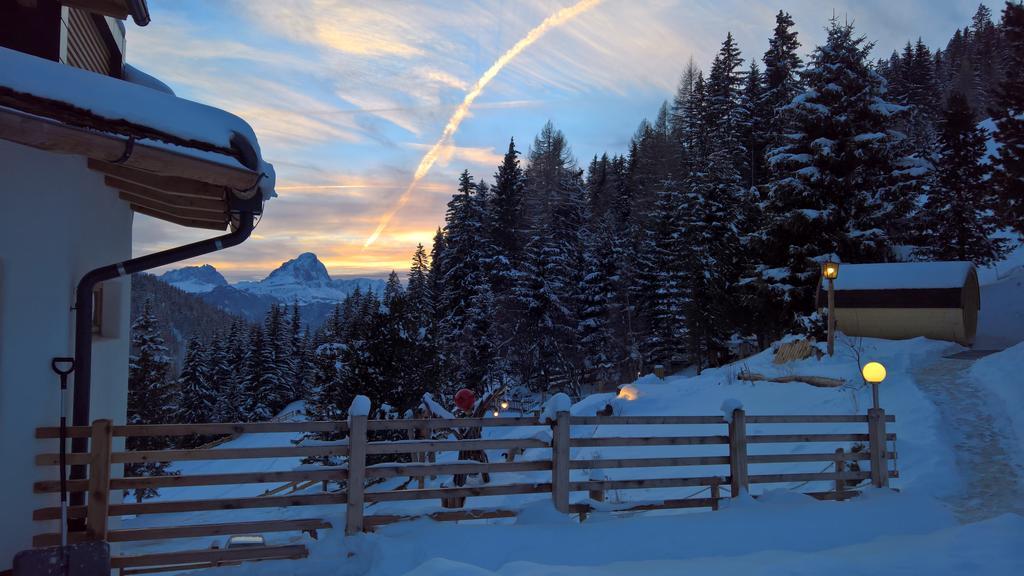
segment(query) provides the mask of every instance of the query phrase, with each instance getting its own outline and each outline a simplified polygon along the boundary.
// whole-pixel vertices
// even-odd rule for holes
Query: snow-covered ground
[[[307,560],[266,562],[217,569],[209,574],[382,575],[494,575],[514,576],[721,573],[766,574],[1024,574],[1024,506],[1022,500],[1024,417],[1020,416],[1024,395],[1019,374],[1024,365],[1024,343],[977,360],[946,358],[965,349],[955,344],[925,340],[891,341],[840,337],[835,357],[773,365],[770,350],[727,367],[658,379],[650,375],[635,382],[636,399],[628,400],[607,394],[589,396],[572,407],[573,414],[591,415],[610,401],[619,415],[713,415],[730,398],[741,401],[748,414],[863,414],[870,404],[870,391],[859,379],[858,364],[875,359],[887,365],[889,376],[881,388],[881,405],[898,419],[888,430],[896,431],[899,477],[891,482],[896,491],[865,489],[863,496],[847,502],[822,502],[798,493],[830,488],[826,485],[754,485],[758,498],[727,502],[720,511],[664,511],[630,514],[595,512],[584,522],[556,513],[547,494],[469,498],[466,507],[519,509],[517,519],[448,523],[425,520],[387,525],[372,533],[347,538],[337,529],[322,532],[318,541],[299,535],[268,534],[270,544],[303,543],[311,550]],[[345,518],[342,505],[283,509],[206,512],[183,516],[125,519],[125,526],[236,521],[246,518],[324,518],[340,528]],[[723,445],[631,448],[574,448],[573,459],[658,456],[724,454]],[[989,277],[983,290],[983,310],[1020,308],[1024,292],[1015,273]],[[797,383],[744,382],[736,378],[741,370],[767,375],[801,374],[842,378],[847,384],[838,388],[819,388]],[[269,486],[168,489],[160,498],[199,498],[253,495]],[[221,471],[223,466],[275,470],[297,466],[297,462],[280,459],[254,462],[180,463],[182,473]],[[723,466],[706,468],[605,470],[609,478],[728,474]],[[800,431],[831,432],[863,431],[863,424],[769,425],[748,425],[748,434]],[[979,336],[1008,344],[1024,340],[1024,325],[988,323],[983,315]],[[679,498],[696,494],[696,488],[609,492],[609,501]],[[438,510],[438,501],[380,503],[368,506],[365,514],[410,513]],[[573,436],[650,435],[652,427],[634,426],[575,426]],[[174,541],[123,548],[124,553],[207,547],[210,540]],[[291,435],[245,435],[225,446],[288,445]],[[486,429],[485,437],[550,437],[546,427]],[[752,465],[751,473],[821,471],[820,463]],[[657,435],[722,433],[721,426],[658,426]],[[751,445],[751,453],[821,451],[822,446],[804,445]],[[495,474],[494,483],[547,480],[546,472]],[[544,448],[526,451],[522,459],[549,459]],[[393,479],[370,490],[390,489],[404,479]],[[441,454],[440,461],[455,459],[456,454]],[[574,479],[584,479],[586,471],[574,471]],[[573,493],[573,500],[584,500],[586,493]]]

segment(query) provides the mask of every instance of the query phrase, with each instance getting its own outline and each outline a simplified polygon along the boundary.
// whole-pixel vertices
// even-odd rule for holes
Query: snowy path
[[[956,465],[961,476],[961,488],[945,498],[962,523],[977,522],[1009,512],[1024,514],[1024,502],[1019,497],[1024,473],[1005,447],[1012,440],[1000,433],[995,418],[1005,418],[1006,414],[993,414],[993,406],[985,397],[986,392],[980,389],[967,374],[973,362],[960,359],[941,358],[916,370],[914,374],[917,385],[934,403],[947,427],[943,431],[956,453]]]

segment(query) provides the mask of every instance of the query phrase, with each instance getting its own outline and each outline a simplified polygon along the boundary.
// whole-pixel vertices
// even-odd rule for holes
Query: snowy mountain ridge
[[[307,252],[283,263],[262,280],[240,282],[231,284],[211,265],[191,266],[169,271],[160,276],[162,280],[184,291],[197,294],[209,294],[218,288],[223,287],[259,296],[268,296],[282,303],[291,303],[296,301],[301,305],[313,303],[337,303],[356,290],[380,292],[385,284],[384,280],[367,278],[341,279],[332,279],[324,265],[314,253]],[[220,289],[215,291],[222,294],[228,290]]]
[[[274,304],[290,305],[298,302],[306,322],[315,327],[325,319],[335,305],[357,289],[364,291],[383,292],[385,280],[369,278],[332,279],[324,265],[315,254],[307,252],[283,263],[262,280],[230,283],[212,265],[190,266],[166,272],[158,278],[179,289],[194,294],[208,303],[230,313],[238,315],[252,322],[260,322],[267,311]]]
[[[208,264],[198,266],[189,266],[169,271],[161,275],[160,279],[186,292],[197,294],[209,292],[220,286],[228,286],[228,282],[216,268]]]

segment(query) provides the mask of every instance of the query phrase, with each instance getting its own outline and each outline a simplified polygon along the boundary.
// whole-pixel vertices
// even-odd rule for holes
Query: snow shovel
[[[67,388],[67,378],[74,370],[74,358],[58,357],[52,360],[51,367],[60,377],[61,390],[59,403],[60,417],[59,441],[60,501],[61,514],[60,527],[61,544],[58,546],[22,551],[14,556],[12,574],[16,576],[108,576],[110,572],[110,560],[109,545],[105,542],[90,542],[68,545],[67,522],[67,496],[66,451],[67,424],[65,413],[65,399]]]

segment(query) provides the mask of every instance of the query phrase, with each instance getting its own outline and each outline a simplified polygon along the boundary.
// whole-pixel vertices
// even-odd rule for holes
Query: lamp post
[[[834,280],[838,277],[839,263],[829,260],[822,264],[822,275],[828,282],[828,308],[827,331],[827,350],[829,357],[833,356],[834,352],[835,316],[834,287]]]
[[[886,446],[885,412],[879,407],[879,384],[886,378],[886,369],[881,363],[873,361],[864,365],[861,371],[863,379],[872,385],[872,391],[873,407],[868,410],[869,448],[871,467],[871,479],[874,486],[880,488],[888,486],[888,458]]]
[[[880,408],[879,403],[879,397],[878,386],[886,377],[886,369],[881,363],[872,361],[866,364],[862,368],[862,376],[864,380],[872,385],[872,391],[873,409],[877,410]]]

